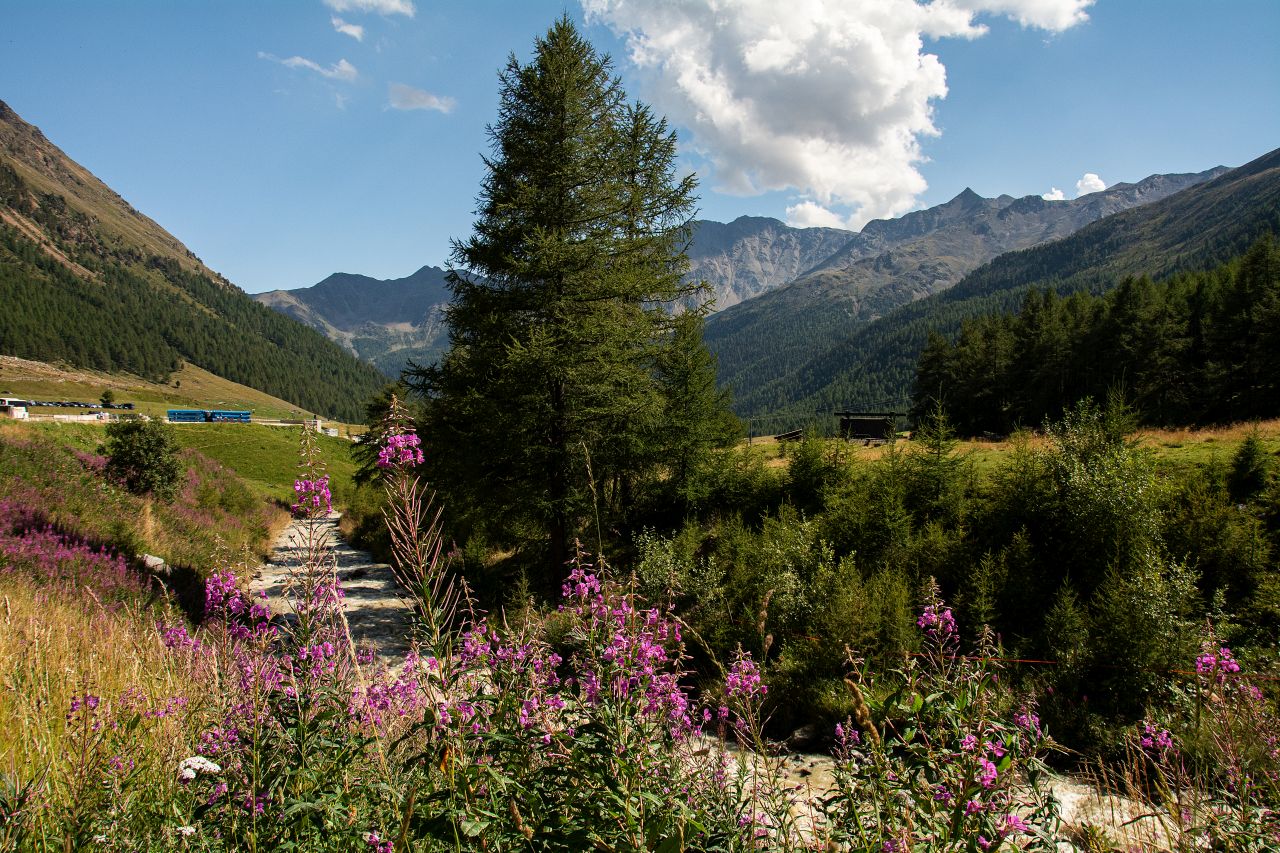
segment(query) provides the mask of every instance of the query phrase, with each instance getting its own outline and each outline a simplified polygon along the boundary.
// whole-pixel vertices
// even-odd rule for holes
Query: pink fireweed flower
[[[370,832],[365,835],[366,845],[376,853],[392,853],[394,846],[393,842],[389,840],[384,840],[375,832]]]
[[[917,621],[917,625],[932,640],[943,643],[956,639],[957,635],[957,626],[951,610],[935,604],[928,604]]]
[[[980,767],[980,772],[978,778],[979,783],[985,788],[989,788],[994,784],[997,779],[998,774],[995,765],[990,761],[984,758],[979,761]]]
[[[1015,832],[1030,833],[1031,830],[1021,817],[1015,814],[1006,814],[1003,820],[1003,825],[1001,828],[1001,836]]]
[[[313,480],[301,479],[296,480],[294,485],[296,500],[292,507],[295,514],[304,515],[312,515],[319,514],[322,507],[325,513],[332,512],[332,497],[329,486],[329,477],[326,475]]]
[[[416,433],[405,433],[388,435],[386,442],[380,449],[376,465],[381,468],[410,467],[416,465],[421,465],[424,461],[424,455],[420,447],[420,439]]]
[[[1152,752],[1165,752],[1172,749],[1174,745],[1171,733],[1166,729],[1159,729],[1150,722],[1146,720],[1142,725],[1142,732],[1139,738],[1140,745],[1144,750]]]
[[[1039,734],[1041,730],[1039,717],[1035,713],[1025,710],[1014,714],[1013,718],[1015,725],[1030,733]]]
[[[749,653],[739,651],[736,655],[733,663],[725,680],[726,691],[729,696],[744,701],[750,701],[767,694],[767,686],[762,683],[759,667],[752,659]]]
[[[1196,669],[1198,674],[1211,676],[1220,684],[1225,682],[1227,675],[1240,673],[1240,665],[1234,658],[1232,652],[1228,647],[1223,646],[1216,649],[1206,642],[1202,648],[1202,654],[1196,658]]]

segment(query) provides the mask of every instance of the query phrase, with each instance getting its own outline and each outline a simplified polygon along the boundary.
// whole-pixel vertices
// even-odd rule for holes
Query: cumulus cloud
[[[950,0],[951,4],[974,13],[985,12],[1004,15],[1017,22],[1024,27],[1033,27],[1055,32],[1060,32],[1087,20],[1087,9],[1094,0]]]
[[[326,68],[315,61],[299,56],[295,56],[283,59],[269,53],[259,52],[258,57],[292,68],[300,68],[312,71],[326,78],[348,82],[354,80],[358,77],[358,70],[346,60],[341,58],[337,63]]]
[[[1052,201],[1065,200],[1065,193],[1060,189],[1056,187],[1052,187],[1050,191],[1042,195],[1043,199]]]
[[[394,83],[389,85],[389,103],[392,108],[399,110],[434,110],[446,114],[452,111],[456,104],[453,98],[446,96],[440,96],[399,83]]]
[[[648,78],[648,98],[675,123],[691,131],[687,147],[710,164],[718,190],[745,195],[780,189],[796,193],[792,224],[841,222],[845,227],[859,227],[870,219],[897,215],[914,207],[927,184],[916,167],[923,160],[920,139],[939,134],[933,120],[933,103],[947,94],[946,72],[938,57],[924,51],[924,38],[979,38],[986,30],[975,18],[980,12],[1006,15],[1026,26],[1057,32],[1083,20],[1090,0],[938,0],[922,6],[913,0],[741,0],[731,3],[713,0],[580,0],[590,21],[601,21],[625,38],[630,59]]]
[[[1096,173],[1085,173],[1082,177],[1076,184],[1077,196],[1080,196],[1106,189],[1107,185]]]
[[[341,18],[335,15],[331,17],[331,22],[335,30],[339,33],[347,35],[359,41],[363,41],[364,29],[362,26],[346,22]]]
[[[411,18],[417,13],[412,0],[324,0],[325,5],[336,12],[356,12],[375,13],[385,15],[401,14]]]
[[[844,228],[849,227],[847,222],[837,213],[811,201],[802,201],[795,205],[787,206],[785,214],[789,225],[800,228],[817,227]]]

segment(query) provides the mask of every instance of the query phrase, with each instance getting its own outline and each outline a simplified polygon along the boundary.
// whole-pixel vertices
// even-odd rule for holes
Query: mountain
[[[163,381],[186,361],[229,380],[263,391],[326,417],[360,421],[364,403],[386,381],[373,368],[358,361],[322,335],[253,301],[224,277],[209,269],[184,245],[69,157],[4,103],[0,101],[0,306],[0,353]]]
[[[1194,174],[1154,175],[1136,184],[1123,183],[1074,200],[1050,201],[1037,196],[983,198],[968,188],[946,203],[894,219],[872,221],[835,252],[790,283],[710,316],[706,328],[706,341],[719,360],[721,384],[733,388],[737,411],[748,416],[764,413],[787,401],[787,391],[775,386],[792,381],[786,378],[863,326],[898,307],[953,287],[964,275],[1001,254],[1058,239],[1111,214],[1147,204],[1223,174],[1225,166]]]
[[[406,278],[381,280],[358,274],[336,273],[311,287],[267,292],[253,296],[260,303],[311,326],[393,378],[410,360],[426,364],[441,355],[448,347],[444,310],[450,296],[444,281],[445,271],[428,265]],[[854,236],[852,232],[829,228],[792,228],[775,219],[743,216],[730,223],[695,221],[692,226],[693,239],[688,252],[691,266],[685,278],[709,282],[716,311],[785,284],[822,262]]]
[[[750,397],[751,412],[772,411],[778,415],[769,425],[795,423],[844,406],[902,406],[909,397],[917,359],[931,329],[953,337],[967,318],[1016,310],[1031,290],[1052,289],[1063,295],[1076,291],[1105,292],[1127,277],[1145,275],[1158,279],[1186,271],[1210,268],[1242,253],[1263,234],[1280,234],[1280,148],[1245,165],[1151,203],[1102,218],[1061,239],[1040,246],[1004,254],[967,275],[951,289],[900,307],[864,325]]]
[[[695,221],[692,228],[693,238],[688,253],[690,266],[685,279],[707,281],[713,289],[715,311],[723,310],[789,282],[823,263],[855,237],[854,232],[831,228],[793,228],[773,218],[742,216],[727,224],[706,220]]]
[[[335,273],[311,287],[289,290],[277,290],[254,295],[258,302],[315,328],[388,376],[395,377],[407,361],[431,362],[447,348],[447,328],[444,321],[444,309],[450,297],[445,280],[446,272],[438,267],[425,266],[411,275],[400,279],[380,280],[359,274]]]

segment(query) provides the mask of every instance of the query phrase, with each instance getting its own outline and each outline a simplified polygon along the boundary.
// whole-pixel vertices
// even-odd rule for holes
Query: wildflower
[[[1013,718],[1016,725],[1028,732],[1039,734],[1041,730],[1039,716],[1029,711],[1024,710],[1015,714]]]
[[[961,751],[972,752],[975,748],[978,742],[976,736],[970,733],[963,738],[960,744]]]
[[[950,608],[943,608],[939,605],[929,604],[924,609],[922,614],[917,621],[917,625],[930,639],[943,643],[955,640],[957,633],[957,627],[954,617]]]
[[[732,697],[748,701],[767,693],[767,686],[762,683],[759,667],[754,662],[748,653],[738,652],[725,680],[726,692]]]
[[[189,837],[195,834],[196,830],[194,826],[185,825],[175,828],[178,834],[184,837]]]
[[[1174,745],[1171,733],[1166,729],[1159,729],[1150,722],[1144,722],[1142,733],[1139,739],[1139,744],[1144,750],[1156,752],[1164,752],[1172,749]]]
[[[984,788],[990,788],[996,781],[998,774],[995,765],[990,761],[985,758],[980,760],[980,771],[978,780]]]
[[[392,853],[394,846],[392,842],[388,840],[383,840],[377,832],[368,832],[363,836],[367,846],[371,848],[376,853]]]
[[[386,443],[380,448],[378,458],[376,463],[379,468],[389,468],[404,466],[421,465],[424,461],[424,455],[420,447],[420,438],[414,433],[387,435]]]
[[[1008,834],[1014,832],[1029,833],[1031,830],[1021,817],[1015,814],[1006,814],[1004,818],[1004,825],[1002,828],[1002,834]]]
[[[332,511],[332,498],[329,486],[329,477],[325,475],[314,480],[310,480],[301,478],[295,481],[294,487],[297,501],[292,505],[293,512],[304,515],[318,513],[322,503],[326,513]]]
[[[222,769],[220,765],[202,756],[197,755],[185,759],[179,763],[179,776],[182,781],[189,782],[195,779],[199,773],[214,775],[220,773]]]

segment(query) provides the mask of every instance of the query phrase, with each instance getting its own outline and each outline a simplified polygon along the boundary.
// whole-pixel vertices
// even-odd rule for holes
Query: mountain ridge
[[[1015,310],[1031,289],[1053,289],[1063,296],[1079,289],[1101,294],[1127,276],[1166,277],[1185,270],[1206,269],[1240,254],[1265,233],[1280,234],[1280,153],[1278,149],[1157,201],[1104,217],[1059,240],[1000,255],[972,272],[950,289],[906,305],[862,327],[745,401],[748,411],[773,410],[780,425],[811,419],[813,413],[846,406],[894,404],[908,398],[917,358],[931,329],[953,336],[966,318],[995,312]]]
[[[874,220],[819,267],[785,285],[709,317],[706,326],[707,343],[720,360],[720,384],[733,388],[740,413],[747,414],[768,408],[767,397],[752,402],[752,398],[860,327],[901,306],[946,290],[983,263],[1006,252],[1059,239],[1102,217],[1156,200],[1223,174],[1225,166],[1197,173],[1159,174],[1070,200],[1050,201],[1038,196],[984,198],[968,188],[945,203],[891,220]]]

